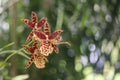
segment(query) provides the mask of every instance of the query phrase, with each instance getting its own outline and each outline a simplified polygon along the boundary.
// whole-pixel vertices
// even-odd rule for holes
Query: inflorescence
[[[22,19],[22,20],[28,27],[32,28],[32,30],[29,34],[26,40],[26,45],[24,45],[24,49],[29,53],[31,54],[31,58],[29,60],[26,65],[26,68],[29,68],[30,67],[32,63],[34,63],[36,67],[40,69],[45,68],[45,63],[48,62],[48,59],[45,57],[48,56],[54,51],[55,53],[59,53],[58,45],[60,44],[64,44],[71,45],[67,42],[61,42],[61,38],[60,34],[64,31],[62,30],[55,30],[52,34],[50,28],[50,27],[48,23],[47,18],[45,17],[41,18],[38,22],[38,18],[35,12],[32,12],[31,14],[32,20],[26,19]],[[32,43],[32,45],[31,46],[27,44],[32,40],[33,40]]]

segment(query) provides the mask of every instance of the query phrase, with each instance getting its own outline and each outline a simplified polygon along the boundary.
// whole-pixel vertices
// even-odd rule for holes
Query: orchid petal
[[[53,48],[56,54],[57,53],[58,55],[59,51],[58,46],[57,45],[53,45]]]
[[[34,49],[30,47],[27,45],[25,45],[24,48],[26,51],[32,54],[34,53]]]
[[[47,20],[47,18],[43,17],[43,19],[42,17],[38,23],[37,28],[38,28],[42,27]]]
[[[61,34],[62,31],[63,33],[63,30],[56,30],[56,31],[52,33],[49,37],[49,39],[53,39],[57,37],[57,36]]]
[[[45,63],[48,61],[46,57],[42,55],[35,55],[34,58],[34,63],[36,67],[40,69],[45,67]]]
[[[33,23],[37,23],[38,22],[38,18],[36,13],[32,11],[31,15],[32,21]]]
[[[34,58],[33,55],[28,61],[25,67],[26,69],[30,67],[33,62]]]
[[[49,36],[51,34],[50,29],[50,27],[48,23],[46,22],[44,25],[44,33]]]
[[[44,33],[36,30],[35,29],[34,34],[40,39],[46,39],[46,37]]]
[[[33,35],[33,29],[29,34],[26,40],[26,42],[29,42],[31,39]]]
[[[22,19],[23,22],[27,25],[32,28],[34,28],[35,25],[36,24],[32,22],[28,19]]]

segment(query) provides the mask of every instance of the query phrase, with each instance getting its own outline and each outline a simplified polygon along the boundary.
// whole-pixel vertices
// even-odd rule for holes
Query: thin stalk
[[[8,51],[4,51],[0,52],[0,56],[2,54],[8,53],[12,53],[12,55],[11,58],[14,54],[13,53],[17,51],[18,50],[6,50]],[[30,58],[25,54],[22,52],[18,52],[18,54],[28,59]],[[25,52],[24,49],[23,51]]]
[[[62,27],[64,15],[64,6],[60,1],[59,3],[57,16],[56,29],[61,29]]]
[[[0,47],[0,51],[1,51],[6,48],[13,45],[15,43],[13,42],[11,43],[10,43],[1,48]]]
[[[5,59],[5,63],[6,62],[14,55],[19,52],[23,50],[23,48],[19,49],[19,50],[14,52]]]
[[[68,42],[61,42],[58,44],[65,44],[70,46],[72,45]]]

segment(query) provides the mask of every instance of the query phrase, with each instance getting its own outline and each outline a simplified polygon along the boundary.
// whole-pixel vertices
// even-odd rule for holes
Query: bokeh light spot
[[[86,55],[82,55],[80,58],[80,61],[85,67],[88,63],[88,57]]]
[[[96,48],[95,44],[90,44],[89,46],[89,50],[92,51],[94,51]]]
[[[73,49],[69,49],[67,53],[69,55],[67,56],[74,57],[75,54]]]
[[[89,74],[93,73],[93,68],[88,66],[87,68],[86,66],[83,72],[83,74],[87,76]]]
[[[99,12],[100,10],[100,6],[97,4],[95,4],[94,7],[94,11]]]
[[[105,80],[103,75],[99,74],[97,76],[96,74],[95,80]]]
[[[120,73],[117,73],[115,76],[114,80],[120,80]]]
[[[65,68],[67,63],[66,62],[65,60],[60,60],[59,65],[60,67]]]
[[[93,52],[91,52],[90,55],[90,62],[94,64],[95,63],[97,62],[98,58],[98,54],[97,54]]]
[[[76,64],[75,65],[75,69],[77,72],[81,71],[82,67],[82,64],[78,63]]]
[[[112,20],[112,19],[111,15],[107,14],[105,17],[105,19],[107,22],[111,22]]]

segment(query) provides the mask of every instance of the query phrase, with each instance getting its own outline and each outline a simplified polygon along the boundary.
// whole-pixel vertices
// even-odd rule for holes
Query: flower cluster
[[[34,63],[36,67],[40,69],[45,67],[45,63],[48,62],[48,59],[45,57],[48,56],[54,51],[55,53],[59,53],[58,45],[61,44],[66,44],[71,45],[67,42],[61,42],[61,38],[60,34],[64,31],[62,30],[57,30],[52,33],[51,32],[50,27],[48,23],[47,18],[44,17],[42,18],[38,21],[38,18],[35,12],[32,12],[31,14],[32,20],[26,19],[22,19],[22,20],[28,27],[32,28],[32,30],[29,34],[26,40],[26,45],[24,45],[24,48],[27,52],[31,54],[31,58],[29,60],[26,65],[26,68],[29,68],[32,63]],[[33,41],[31,46],[28,45],[28,44],[31,40],[31,39],[35,40]]]

